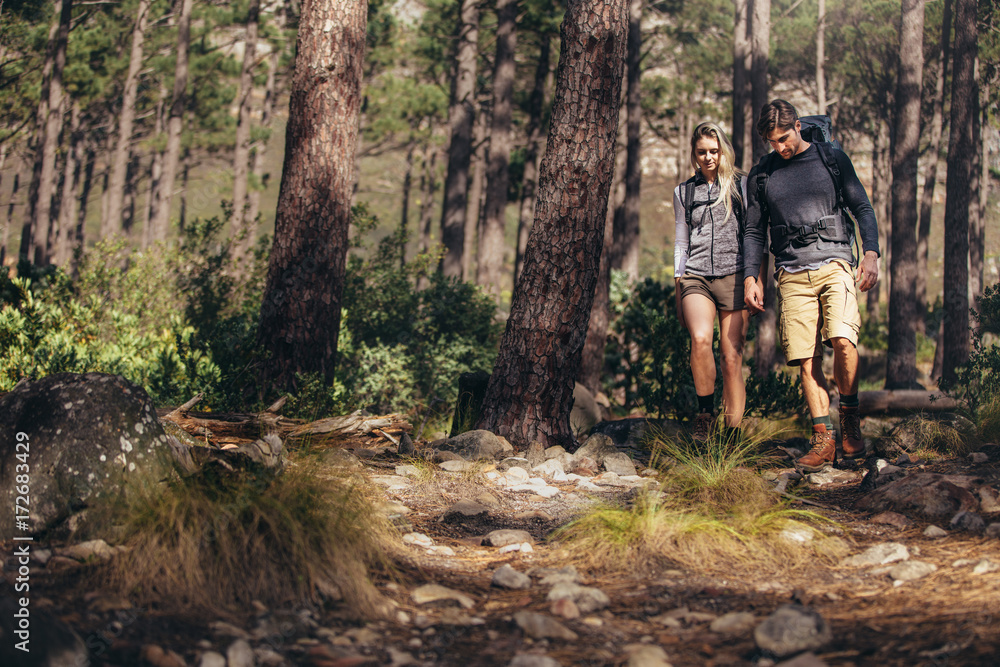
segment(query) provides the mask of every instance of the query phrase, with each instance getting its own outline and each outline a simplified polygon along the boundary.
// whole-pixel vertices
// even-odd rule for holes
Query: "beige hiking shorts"
[[[849,264],[841,260],[835,260],[824,265],[818,269],[792,273],[779,269],[777,280],[777,288],[779,312],[779,337],[789,366],[799,365],[802,359],[822,356],[824,343],[829,346],[831,338],[844,337],[857,346],[861,320],[854,274]]]

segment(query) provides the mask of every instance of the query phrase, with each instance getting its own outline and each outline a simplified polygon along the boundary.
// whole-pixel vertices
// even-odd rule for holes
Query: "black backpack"
[[[815,144],[823,162],[833,181],[836,195],[835,209],[841,212],[850,222],[856,228],[856,222],[850,210],[844,206],[842,176],[832,148],[843,150],[840,142],[834,138],[831,118],[827,114],[799,117],[802,138],[809,143]],[[766,211],[766,189],[768,177],[774,168],[776,158],[773,152],[763,157],[756,176],[757,200],[762,209]],[[857,239],[856,234],[851,234]]]

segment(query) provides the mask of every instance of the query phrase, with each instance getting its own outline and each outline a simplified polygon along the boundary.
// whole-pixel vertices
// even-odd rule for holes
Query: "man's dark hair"
[[[793,129],[799,117],[794,107],[788,102],[782,99],[776,99],[762,107],[756,128],[759,134],[766,143],[768,137],[774,130],[786,130]]]

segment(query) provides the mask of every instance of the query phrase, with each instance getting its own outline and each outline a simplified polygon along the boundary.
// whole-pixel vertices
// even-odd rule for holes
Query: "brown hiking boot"
[[[849,407],[841,406],[840,411],[840,422],[841,428],[842,450],[844,458],[853,459],[865,456],[865,443],[861,431],[859,409],[858,407]]]
[[[708,440],[712,423],[715,419],[711,413],[699,413],[696,417],[694,424],[693,432],[692,436],[694,441],[698,443],[703,443]]]
[[[821,431],[814,431],[810,443],[812,447],[810,452],[795,461],[796,467],[806,472],[818,472],[826,466],[835,462],[836,458],[836,444],[832,432],[825,430]]]

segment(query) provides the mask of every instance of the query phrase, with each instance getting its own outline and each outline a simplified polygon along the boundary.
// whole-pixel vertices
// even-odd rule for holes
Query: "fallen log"
[[[942,412],[953,411],[959,407],[958,401],[938,390],[876,390],[859,392],[859,410],[861,414],[866,415],[894,412]],[[833,403],[839,407],[839,398]]]

